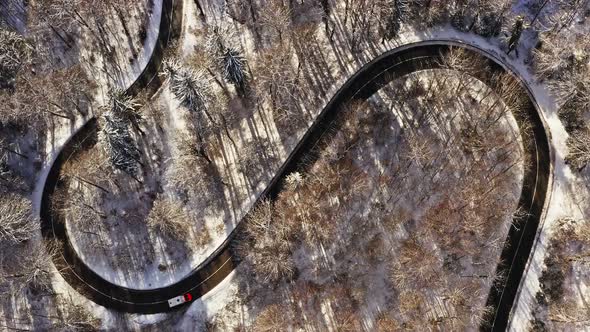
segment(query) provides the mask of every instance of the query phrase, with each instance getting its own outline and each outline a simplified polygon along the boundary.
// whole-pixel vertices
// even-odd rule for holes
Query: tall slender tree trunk
[[[14,150],[4,147],[0,147],[2,149],[8,152],[19,156],[25,159],[29,159],[28,156],[25,155]]]
[[[532,27],[538,18],[540,14],[548,3],[549,3],[549,0],[545,0],[539,9],[536,13],[533,19],[530,24]]]
[[[206,21],[206,17],[203,9],[201,5],[199,0],[194,0],[194,2],[197,7],[200,16],[203,21]]]

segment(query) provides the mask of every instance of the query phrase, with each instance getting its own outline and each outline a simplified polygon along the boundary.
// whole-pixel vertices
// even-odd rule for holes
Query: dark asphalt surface
[[[137,313],[156,313],[176,310],[185,306],[168,308],[167,299],[190,292],[196,300],[220,283],[240,263],[232,249],[243,222],[241,222],[216,251],[182,280],[165,287],[147,290],[130,289],[113,284],[98,275],[80,259],[69,240],[63,220],[52,207],[51,196],[58,187],[67,185],[58,177],[62,166],[77,150],[92,147],[96,140],[96,119],[91,119],[87,124],[71,137],[51,167],[44,189],[41,205],[42,236],[47,240],[56,240],[63,245],[62,254],[54,258],[55,264],[66,281],[80,293],[95,302],[106,307],[121,311]],[[478,77],[484,82],[489,83],[492,73],[505,70],[500,59],[482,49],[454,40],[434,40],[405,45],[383,54],[361,68],[342,86],[319,115],[258,199],[273,198],[280,192],[282,180],[293,171],[301,171],[317,157],[314,147],[337,126],[335,120],[339,112],[343,112],[343,105],[353,100],[361,100],[369,97],[390,80],[416,71],[440,67],[441,54],[447,52],[450,46],[463,47],[487,59],[492,67],[491,73]],[[498,266],[498,270],[507,275],[506,279],[497,283],[491,290],[487,303],[495,308],[494,315],[481,326],[482,330],[504,330],[528,258],[543,209],[549,180],[551,159],[546,132],[538,110],[538,106],[529,89],[518,76],[514,76],[521,84],[524,94],[529,96],[524,114],[516,116],[520,129],[524,120],[533,124],[530,132],[522,135],[526,155],[532,160],[531,167],[525,170],[524,184],[518,206],[529,213],[529,217],[523,220],[517,220],[511,229],[502,254],[502,260],[511,264]],[[148,65],[140,77],[127,91],[133,95],[144,89],[155,92],[162,83],[156,74],[160,65],[162,54],[170,39],[180,31],[182,8],[182,0],[164,0],[164,13],[160,28],[159,42]]]

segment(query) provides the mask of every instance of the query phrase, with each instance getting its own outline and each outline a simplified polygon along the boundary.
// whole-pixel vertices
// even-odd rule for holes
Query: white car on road
[[[186,293],[186,294],[178,296],[168,300],[169,307],[174,307],[182,304],[188,302],[192,301],[192,296],[190,293]]]

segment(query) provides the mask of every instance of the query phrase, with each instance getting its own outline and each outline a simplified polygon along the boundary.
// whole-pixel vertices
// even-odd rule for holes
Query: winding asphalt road
[[[293,171],[301,171],[317,157],[314,147],[337,126],[336,118],[339,113],[345,111],[343,105],[354,100],[364,100],[372,95],[392,79],[420,70],[440,68],[441,58],[451,47],[461,47],[486,60],[492,69],[478,78],[489,85],[493,73],[508,71],[520,84],[522,94],[529,97],[521,113],[514,115],[521,131],[526,158],[531,161],[525,173],[519,207],[529,213],[527,218],[514,221],[502,252],[502,261],[511,263],[498,266],[498,270],[506,275],[506,279],[495,284],[489,295],[488,304],[495,308],[494,315],[480,327],[484,330],[504,330],[531,248],[542,213],[551,172],[551,157],[546,132],[535,100],[528,86],[515,72],[506,67],[501,59],[483,49],[454,40],[432,40],[405,45],[385,53],[364,66],[342,86],[319,115],[258,199],[274,199],[280,191],[282,180]],[[54,263],[66,281],[80,293],[98,304],[121,311],[139,313],[160,313],[178,309],[168,307],[167,299],[189,292],[197,299],[216,286],[239,264],[239,260],[232,250],[244,223],[240,223],[217,250],[183,279],[166,287],[147,290],[129,289],[109,282],[96,273],[78,256],[69,239],[63,218],[53,209],[51,197],[57,188],[66,185],[59,177],[62,166],[78,150],[92,147],[96,141],[96,120],[91,118],[67,143],[52,165],[44,188],[41,206],[42,237],[47,241],[56,240],[63,246],[63,251],[54,258]],[[140,77],[127,91],[133,95],[146,88],[153,92],[162,84],[156,74],[161,63],[162,53],[168,42],[180,29],[178,22],[182,0],[164,0],[159,42],[148,65]],[[533,126],[523,126],[524,121],[529,122]]]

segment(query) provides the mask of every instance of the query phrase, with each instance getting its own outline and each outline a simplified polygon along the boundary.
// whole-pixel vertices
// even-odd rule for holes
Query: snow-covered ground
[[[314,39],[306,40],[307,55],[300,50],[293,60],[294,67],[303,62],[299,57],[309,56],[314,65],[302,66],[305,88],[304,99],[299,106],[303,114],[303,122],[309,125],[334,93],[352,73],[376,56],[388,50],[411,42],[432,39],[454,39],[477,45],[497,55],[528,82],[540,107],[550,135],[553,154],[553,183],[547,200],[548,204],[531,260],[524,277],[511,320],[511,329],[517,331],[525,330],[529,327],[539,288],[538,279],[544,267],[545,256],[550,239],[560,225],[557,221],[563,217],[581,219],[585,218],[588,198],[588,190],[582,179],[571,171],[564,161],[568,151],[566,141],[568,136],[557,114],[556,102],[548,93],[543,82],[537,82],[531,71],[529,53],[538,40],[535,33],[526,32],[520,44],[519,58],[513,53],[507,57],[502,41],[495,39],[485,39],[469,34],[458,32],[449,26],[419,31],[406,27],[400,37],[392,41],[375,41],[355,54],[337,32],[332,43],[321,22],[303,8],[296,7],[296,11],[308,16],[317,31]],[[190,258],[178,263],[173,273],[156,271],[159,264],[168,259],[166,254],[158,255],[148,270],[134,270],[141,277],[128,279],[120,277],[120,271],[100,266],[100,256],[92,257],[93,249],[78,243],[79,237],[74,238],[78,250],[97,271],[115,282],[137,288],[148,288],[169,283],[180,278],[201,261],[220,243],[250,207],[269,179],[268,175],[261,178],[252,186],[249,179],[252,175],[240,171],[239,163],[248,143],[254,142],[261,137],[268,141],[276,161],[267,171],[271,174],[294,146],[306,129],[307,125],[296,125],[294,130],[281,123],[266,99],[251,117],[245,116],[229,129],[237,147],[225,135],[221,138],[225,154],[218,156],[224,179],[232,185],[224,187],[224,199],[231,204],[230,212],[222,217],[213,213],[203,220],[213,236],[211,241],[203,248],[190,254]],[[151,326],[175,326],[180,330],[202,330],[206,320],[212,320],[221,326],[234,326],[253,321],[264,304],[253,300],[249,302],[243,301],[244,293],[250,298],[257,295],[244,285],[251,281],[246,278],[250,272],[246,267],[240,267],[217,288],[195,303],[185,312],[168,315],[137,315],[129,316],[113,313],[76,296],[83,303],[103,319],[105,329],[117,329],[123,326],[136,330]],[[235,20],[220,14],[220,1],[208,1],[204,6],[207,22],[203,22],[193,1],[185,0],[185,23],[181,40],[181,58],[186,60],[203,49],[208,29],[219,24],[237,29],[236,39],[243,50],[255,77],[261,45],[255,45],[252,30]],[[124,66],[117,81],[123,87],[137,76],[153,45],[161,2],[156,0],[149,20],[147,40],[136,61]],[[56,124],[48,140],[46,165],[52,160],[63,144],[84,121],[79,119],[73,124]],[[172,117],[167,130],[173,131],[176,125],[183,126],[180,108],[164,87],[159,97],[159,102],[165,104]],[[106,99],[107,81],[98,70],[96,74],[100,88],[96,104],[101,105]],[[46,173],[41,173],[32,201],[38,203]],[[76,294],[58,277],[54,286],[58,292]],[[521,0],[511,9],[515,13],[526,12],[531,1]],[[382,299],[383,291],[377,287],[367,296]],[[238,97],[230,103],[238,110],[244,110]],[[324,307],[320,310],[327,315],[329,310]]]
[[[403,98],[404,102],[397,102],[403,86],[410,87],[417,77],[422,80],[425,88],[432,76],[445,77],[444,71],[416,73],[385,89],[343,120],[343,126],[333,138],[323,144],[321,155],[296,189],[288,189],[275,204],[277,220],[285,228],[276,234],[269,230],[272,244],[285,233],[297,233],[286,238],[305,239],[282,245],[270,245],[271,257],[258,256],[259,246],[247,247],[246,262],[237,269],[238,279],[242,291],[212,322],[218,329],[227,330],[237,327],[244,319],[246,325],[251,325],[259,314],[271,306],[279,306],[285,313],[277,328],[288,327],[338,331],[344,315],[356,330],[360,325],[369,330],[375,329],[379,315],[393,310],[392,316],[416,329],[424,328],[419,317],[443,321],[452,310],[462,323],[441,322],[457,328],[463,324],[472,325],[462,306],[441,308],[433,304],[438,299],[443,302],[450,289],[469,289],[468,306],[477,317],[476,308],[483,308],[502,242],[505,237],[521,188],[522,166],[515,167],[497,193],[508,201],[491,209],[504,211],[503,215],[489,224],[485,232],[486,242],[464,237],[462,245],[484,243],[491,245],[472,256],[458,258],[456,267],[450,270],[443,238],[429,238],[429,222],[444,220],[447,225],[461,224],[449,215],[443,217],[445,194],[431,187],[441,186],[448,188],[446,194],[457,197],[450,188],[463,192],[478,180],[462,173],[474,162],[468,157],[460,163],[453,147],[447,147],[444,154],[437,153],[437,134],[444,142],[446,130],[437,131],[433,128],[447,127],[452,132],[462,125],[453,105],[470,105],[461,92],[456,104],[442,102],[448,109],[422,108],[423,99]],[[292,261],[297,272],[294,281],[269,288],[260,275],[265,260],[277,258],[282,261]],[[418,134],[423,140],[423,148],[443,158],[422,156],[426,161],[434,159],[444,166],[432,183],[426,180],[432,176],[420,159],[406,164],[413,154],[410,133]],[[509,114],[487,134],[511,141],[516,150],[521,149],[514,121]],[[403,301],[399,296],[414,296],[421,309],[401,309]],[[418,130],[411,125],[421,115],[429,119]],[[483,153],[478,162],[494,163],[494,154]],[[419,273],[409,275],[416,264],[427,266]],[[284,304],[287,298],[294,298],[294,308]],[[439,268],[437,257],[440,253],[446,263]],[[474,118],[485,112],[472,107]],[[431,287],[426,291],[420,281],[428,280]],[[444,125],[440,122],[455,118],[458,122]],[[321,313],[309,309],[317,305],[322,306]],[[350,312],[345,310],[350,300],[354,303]],[[449,78],[447,88],[452,90],[454,86]],[[285,248],[293,248],[292,254],[285,253]],[[424,296],[428,297],[428,305],[421,302]],[[443,233],[443,226],[433,226]],[[253,277],[250,269],[254,270],[258,277]],[[445,165],[445,159],[455,160]],[[306,287],[316,290],[306,293]],[[412,289],[414,282],[419,289]],[[485,88],[477,93],[485,94]],[[430,195],[430,190],[439,193]]]
[[[518,296],[515,300],[510,327],[511,331],[520,331],[532,328],[532,323],[535,319],[534,312],[538,310],[544,311],[537,296],[541,290],[539,280],[546,269],[545,263],[552,240],[566,227],[564,220],[581,220],[572,227],[586,227],[590,195],[589,188],[587,184],[587,174],[574,172],[565,161],[569,149],[566,143],[569,135],[557,113],[558,103],[547,91],[547,86],[551,80],[537,81],[529,70],[524,73],[532,85],[551,134],[550,141],[553,153],[553,185],[547,197],[547,209],[542,224],[539,228],[536,240],[529,262],[521,283]],[[567,294],[580,304],[577,309],[588,310],[586,299],[588,295],[588,279],[583,274],[579,274],[576,280],[566,279],[563,285]],[[561,38],[575,37],[575,35],[586,36],[590,31],[590,24],[588,20],[588,13],[582,10],[572,22],[570,26],[564,27]],[[550,4],[545,13],[539,17],[541,22],[549,25],[551,16],[562,15],[556,3]],[[587,330],[590,326],[587,321],[582,321],[574,328]],[[573,326],[550,325],[546,328],[567,329]],[[534,45],[526,44],[529,48]],[[570,266],[571,271],[576,270]]]
[[[88,119],[77,118],[74,122],[63,123],[58,122],[48,134],[47,144],[44,154],[46,157],[43,163],[42,170],[38,176],[38,181],[31,199],[35,205],[35,211],[39,211],[40,198],[48,171],[53,162],[65,144],[82,126]],[[154,8],[153,13],[149,18],[147,29],[148,33],[144,47],[140,50],[137,63],[133,70],[125,71],[125,83],[133,82],[139,75],[147,63],[156,44],[159,28],[162,3],[162,0],[154,0]],[[97,107],[105,104],[108,99],[108,79],[103,76],[91,76],[99,88],[95,96],[95,104],[91,106],[90,114],[94,114]],[[124,88],[128,85],[121,84],[119,88]],[[88,58],[92,54],[86,54]]]
[[[555,170],[556,178],[554,187],[555,191],[551,194],[551,206],[548,210],[548,216],[545,223],[540,229],[542,233],[546,230],[551,228],[552,222],[561,215],[567,215],[569,211],[575,210],[575,199],[573,199],[571,191],[567,193],[569,186],[567,181],[572,179],[572,174],[563,162],[563,157],[566,153],[565,144],[567,137],[562,125],[557,116],[555,102],[542,84],[537,83],[529,68],[528,59],[523,57],[517,58],[513,55],[506,56],[501,41],[484,39],[473,35],[458,32],[447,26],[442,28],[437,28],[426,32],[410,30],[405,32],[397,41],[377,46],[377,50],[364,50],[364,56],[358,57],[364,60],[344,61],[338,62],[341,67],[345,69],[344,73],[334,75],[334,80],[324,95],[329,98],[347,78],[347,77],[369,59],[389,49],[411,42],[432,39],[456,39],[477,45],[495,54],[506,62],[512,69],[520,74],[529,84],[533,89],[533,93],[542,110],[542,116],[546,120],[552,139],[552,147],[556,153],[555,164]],[[526,325],[530,310],[521,309],[522,305],[531,300],[534,295],[534,291],[525,291],[520,294],[523,299],[519,301],[516,311],[515,321],[519,321],[516,326]],[[533,35],[523,42],[523,50],[530,49],[535,43]],[[537,282],[535,276],[527,279],[525,287],[536,287]],[[534,256],[542,257],[542,250]],[[233,315],[227,319],[237,319],[237,316]],[[519,7],[515,7],[514,11],[519,11]],[[228,314],[221,312],[221,317]],[[536,258],[537,262],[543,258]],[[542,239],[547,235],[542,235]]]
[[[456,39],[482,46],[506,60],[520,72],[526,72],[526,65],[518,61],[505,56],[498,42],[491,43],[485,39],[454,31],[449,26],[428,32],[407,31],[399,40],[382,44],[377,44],[375,49],[364,49],[362,53],[353,55],[347,54],[337,54],[329,51],[322,55],[326,58],[326,63],[338,63],[339,65],[329,67],[330,75],[334,79],[324,86],[321,100],[311,105],[302,105],[308,113],[308,124],[312,121],[315,115],[349,76],[364,64],[379,54],[400,45],[415,41],[430,39]],[[193,4],[185,3],[187,7],[185,31],[188,35],[183,35],[183,53],[185,57],[190,55],[194,47],[202,47],[199,41],[204,32],[200,31],[204,27],[199,21],[197,12]],[[300,127],[297,134],[286,136],[281,134],[281,128],[270,131],[271,144],[279,149],[278,155],[284,158],[286,151],[290,151],[306,127]],[[263,122],[245,120],[239,129],[233,129],[232,133],[238,132],[240,137],[251,128],[252,124],[262,124],[261,129],[266,129],[275,122],[271,111],[263,108],[260,115]],[[250,63],[255,63],[256,55],[252,43],[241,42]],[[241,210],[246,212],[256,197],[256,193],[251,193],[250,198],[242,201],[244,205]],[[235,149],[227,149],[230,153],[229,160],[237,160]],[[183,324],[189,324],[195,318],[190,315]],[[328,43],[326,35],[320,34],[323,43]],[[202,256],[198,257],[190,265],[194,266]],[[212,242],[217,244],[223,238],[219,237]],[[244,179],[237,177],[236,182],[243,183]],[[247,36],[250,32],[244,32],[240,36]],[[231,231],[231,223],[225,226]],[[532,80],[531,76],[527,74],[528,78]],[[261,184],[260,188],[265,187]]]
[[[280,139],[271,110],[265,109],[250,116],[237,114],[231,121],[229,129],[231,139],[226,135],[219,136],[220,148],[212,153],[220,178],[225,184],[221,190],[223,196],[218,196],[215,182],[189,198],[186,207],[195,221],[195,226],[182,241],[171,241],[151,232],[145,226],[146,213],[142,213],[153,199],[136,199],[134,195],[113,196],[113,208],[131,211],[139,216],[135,222],[118,221],[116,216],[105,223],[97,226],[95,230],[88,231],[87,224],[77,224],[68,219],[68,227],[74,247],[86,263],[100,275],[111,282],[127,287],[139,289],[157,288],[176,282],[184,277],[208,257],[225,239],[250,208],[278,167],[279,161],[284,159],[297,140],[292,140],[289,150],[283,148]],[[145,182],[161,184],[163,193],[175,196],[179,188],[171,182],[169,174],[179,161],[179,141],[188,129],[187,118],[188,114],[171,93],[167,82],[151,102],[164,114],[160,122],[147,119],[144,125],[148,132],[156,133],[160,125],[163,133],[156,135],[148,135],[145,144],[162,160],[161,175],[155,170]],[[194,36],[203,27],[195,22],[195,4],[188,1],[184,15],[186,23],[180,40],[184,42],[179,57],[190,57],[196,48],[203,48]],[[204,226],[211,238],[202,246],[195,247],[191,245],[202,230]],[[243,112],[240,99],[235,97],[229,103],[230,111]],[[267,163],[260,162],[261,152],[267,157]],[[196,170],[194,177],[208,176]],[[267,149],[259,150],[258,145],[264,145]]]
[[[42,330],[51,329],[50,322],[58,318],[61,314],[59,310],[63,310],[55,300],[55,296],[64,297],[98,311],[100,316],[101,307],[78,295],[60,276],[59,272],[52,268],[51,272],[54,277],[51,294],[11,293],[2,293],[0,297],[2,304],[0,311],[0,330],[16,328]],[[70,120],[54,117],[48,121],[48,130],[41,134],[45,137],[41,141],[44,146],[39,146],[33,155],[29,156],[26,167],[31,169],[21,169],[25,174],[34,171],[26,180],[32,183],[31,199],[35,215],[38,215],[42,192],[49,168],[64,145],[77,130],[88,120],[80,118]],[[118,46],[115,53],[120,58],[122,63],[128,64],[129,68],[123,69],[123,75],[120,82],[122,89],[137,77],[145,65],[156,43],[162,0],[150,1],[154,6],[148,9],[148,0],[139,4],[136,9],[129,12],[126,18],[131,33],[138,33],[138,29],[145,26],[147,33],[145,43],[135,39],[134,47],[138,47],[137,61],[128,61],[133,55],[130,49],[131,45],[125,42]],[[56,54],[54,59],[63,63],[73,63],[84,62],[90,72],[91,80],[96,83],[98,88],[93,96],[95,103],[90,106],[89,115],[95,114],[98,107],[105,103],[108,90],[110,85],[104,71],[100,71],[95,67],[96,63],[87,62],[90,57],[95,61],[100,62],[100,54],[92,54],[91,47],[87,48],[82,39],[80,46],[82,55],[75,53]],[[116,39],[120,41],[126,39],[121,26],[115,22],[110,22],[118,28],[113,33],[120,34]],[[39,243],[41,239],[40,234],[31,240]],[[23,20],[21,30],[26,33]],[[149,9],[154,15],[146,14]],[[26,137],[31,137],[34,133],[29,133]],[[107,311],[102,308],[103,313]]]
[[[110,36],[108,45],[113,51],[114,56],[107,60],[102,56],[97,56],[97,48],[96,41],[90,36],[83,41],[83,45],[81,49],[80,60],[84,65],[105,95],[109,88],[116,88],[125,89],[131,85],[143,70],[150,58],[157,41],[162,12],[163,0],[144,0],[138,2],[136,7],[125,13],[127,28],[132,35],[127,37],[120,20],[114,12],[109,16],[106,24],[109,28]],[[139,39],[140,35],[146,36],[144,40]],[[98,99],[98,104],[102,105],[103,100]]]

